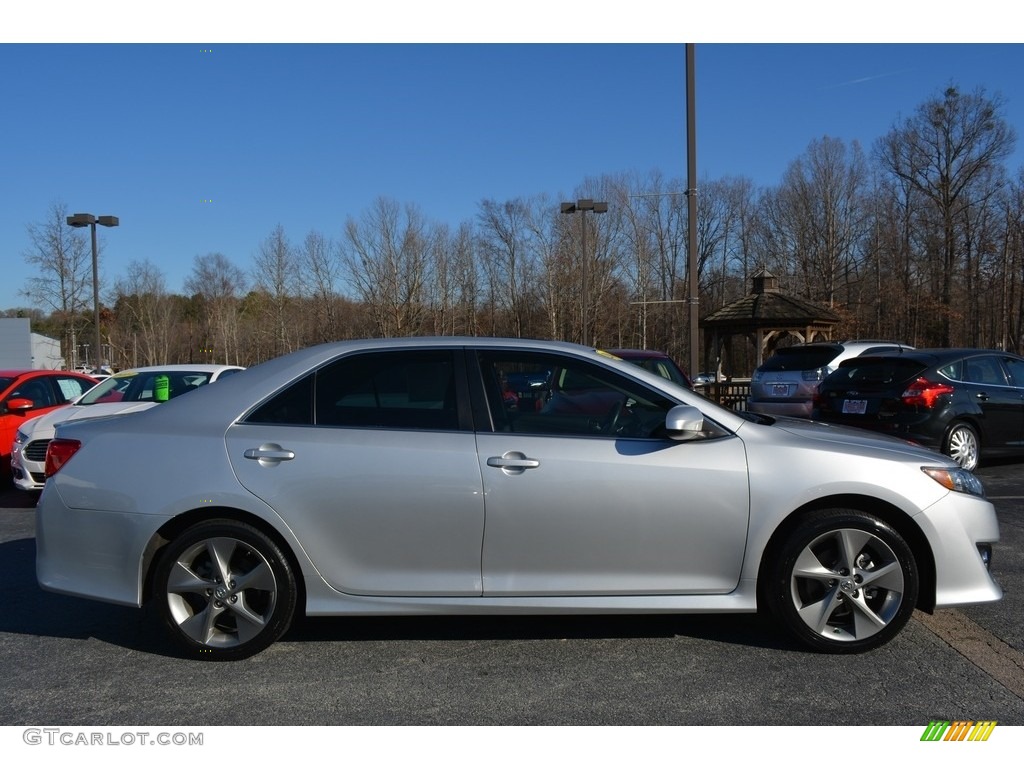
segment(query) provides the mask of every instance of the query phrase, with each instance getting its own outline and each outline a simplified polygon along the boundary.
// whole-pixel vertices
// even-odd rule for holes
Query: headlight
[[[984,497],[984,490],[981,482],[970,472],[962,468],[934,467],[922,467],[922,470],[934,480],[949,490]]]
[[[18,430],[15,437],[15,444],[21,445],[25,444],[28,440],[29,436],[22,431]]]

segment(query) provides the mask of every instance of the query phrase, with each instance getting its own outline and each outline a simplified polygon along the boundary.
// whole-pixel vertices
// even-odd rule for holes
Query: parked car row
[[[954,349],[917,349],[895,342],[861,341],[797,345],[779,350],[754,372],[751,383],[750,410],[762,414],[808,418],[828,423],[871,430],[913,442],[946,454],[970,471],[977,467],[982,457],[1024,455],[1024,358],[995,350],[966,348]]]
[[[97,383],[96,378],[72,371],[36,370],[0,370],[0,478],[8,483],[12,443],[18,429],[30,418],[50,412],[74,401]]]
[[[934,451],[865,431],[729,411],[655,369],[574,344],[486,338],[412,338],[331,343],[280,357],[126,417],[61,419],[46,452],[46,479],[37,507],[37,578],[44,589],[130,606],[152,603],[168,633],[187,656],[224,661],[256,654],[284,634],[296,614],[331,615],[767,612],[809,649],[841,653],[868,651],[896,636],[915,610],[998,600],[1002,592],[989,573],[993,545],[1000,538],[994,509],[973,474]]]
[[[813,400],[820,383],[845,360],[859,355],[901,350],[907,346],[896,342],[874,341],[841,341],[803,344],[780,348],[754,371],[751,380],[749,406],[751,411],[774,416],[811,417]]]
[[[982,456],[1021,455],[1024,451],[1024,357],[990,350],[968,349],[906,350],[899,354],[862,356],[842,363],[837,371],[824,380],[815,398],[813,417],[826,422],[869,429],[902,438],[944,452],[970,471],[976,468]]]
[[[15,397],[6,399],[4,409],[15,416],[8,421],[11,431],[3,436],[5,447],[10,447],[9,463],[14,483],[20,490],[39,491],[44,486],[46,450],[58,423],[143,410],[243,369],[237,366],[194,364],[173,365],[136,368],[105,377],[97,384],[94,378],[74,374],[43,374],[27,377],[15,394],[27,401],[19,403]],[[61,394],[71,395],[56,405],[44,399],[45,388],[40,383],[53,381]]]

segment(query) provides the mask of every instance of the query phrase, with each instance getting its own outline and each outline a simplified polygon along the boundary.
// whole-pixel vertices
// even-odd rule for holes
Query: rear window
[[[761,371],[794,371],[813,370],[828,366],[831,361],[842,352],[842,347],[835,345],[816,347],[801,347],[797,346],[778,349],[761,367]]]
[[[857,357],[842,362],[837,370],[827,377],[823,386],[834,384],[842,384],[855,385],[866,388],[873,386],[882,387],[914,379],[927,367],[924,363],[904,357],[877,357],[873,358]]]

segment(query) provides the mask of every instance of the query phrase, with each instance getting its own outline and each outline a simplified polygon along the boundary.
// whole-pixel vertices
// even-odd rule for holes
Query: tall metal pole
[[[690,367],[691,375],[700,370],[699,361],[699,292],[697,268],[697,191],[695,97],[695,59],[694,44],[686,44],[687,102],[687,166],[688,180],[687,184],[688,212],[688,249],[690,352]]]
[[[588,258],[586,244],[586,208],[580,208],[580,216],[582,231],[581,235],[582,257],[581,269],[582,275],[581,279],[582,285],[582,344],[589,347],[588,320],[588,295],[587,264]]]
[[[102,368],[102,346],[100,326],[99,297],[98,268],[98,256],[96,222],[90,223],[91,233],[92,257],[93,291],[95,338],[95,345],[97,360],[96,369]]]

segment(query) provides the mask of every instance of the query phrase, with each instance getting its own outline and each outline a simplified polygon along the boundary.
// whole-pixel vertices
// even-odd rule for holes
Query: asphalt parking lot
[[[274,646],[253,658],[229,664],[209,664],[178,658],[146,612],[45,593],[35,584],[33,499],[12,490],[0,493],[0,725],[130,726],[157,723],[168,725],[900,725],[926,726],[931,720],[996,720],[1002,725],[1024,725],[1024,461],[985,466],[978,472],[999,513],[1002,536],[992,568],[1007,594],[1000,603],[916,616],[900,637],[878,651],[858,656],[830,656],[805,652],[752,616],[657,616],[653,617],[317,619],[302,621]]]

